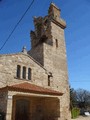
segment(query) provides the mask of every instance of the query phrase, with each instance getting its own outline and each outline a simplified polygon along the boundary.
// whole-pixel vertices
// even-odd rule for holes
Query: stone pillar
[[[7,107],[6,116],[6,120],[11,120],[12,118],[12,96],[11,95],[9,96],[8,94],[7,103]]]

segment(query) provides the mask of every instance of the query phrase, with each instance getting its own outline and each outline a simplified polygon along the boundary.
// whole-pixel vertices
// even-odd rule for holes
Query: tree
[[[72,88],[70,88],[70,107],[71,109],[76,106],[76,101],[77,103],[76,98],[76,91]]]
[[[87,109],[89,107],[90,103],[90,92],[86,90],[82,89],[78,89],[77,91],[76,89],[76,97],[75,95],[76,99],[77,103],[78,101],[78,106],[81,108],[86,108]]]
[[[82,89],[75,90],[72,88],[70,88],[70,107],[72,110],[73,107],[86,108],[84,109],[90,108],[90,91],[89,91]]]

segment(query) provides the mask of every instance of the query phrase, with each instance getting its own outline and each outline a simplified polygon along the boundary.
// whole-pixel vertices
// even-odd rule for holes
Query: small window
[[[17,65],[17,78],[20,78],[21,72],[21,66],[19,65]]]
[[[22,73],[22,78],[25,79],[26,79],[26,67],[24,65]]]
[[[31,80],[31,68],[28,68],[28,80]]]
[[[56,41],[56,48],[58,48],[58,40],[56,39],[55,43]]]
[[[48,75],[48,86],[50,86],[50,75]]]

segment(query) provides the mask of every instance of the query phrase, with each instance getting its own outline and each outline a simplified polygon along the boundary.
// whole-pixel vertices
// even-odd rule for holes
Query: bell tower
[[[31,37],[31,44],[32,48],[31,49],[28,53],[29,54],[45,68],[50,73],[48,77],[46,78],[48,78],[47,82],[47,86],[53,89],[59,90],[60,92],[64,93],[62,98],[60,98],[61,110],[61,114],[62,120],[68,120],[69,117],[70,119],[69,103],[70,105],[69,96],[69,92],[68,75],[67,69],[66,54],[65,40],[64,35],[64,29],[66,28],[66,24],[64,20],[62,18],[61,20],[60,13],[61,11],[55,4],[51,3],[48,11],[48,15],[44,17],[37,17],[39,18],[34,17],[34,19],[35,31],[31,31],[30,35]]]
[[[45,67],[50,63],[47,63],[51,59],[52,62],[52,58],[51,55],[54,49],[54,53],[56,51],[60,51],[61,48],[60,47],[61,42],[63,42],[62,44],[64,44],[64,27],[65,29],[66,25],[65,21],[60,18],[60,9],[52,3],[51,3],[48,11],[48,15],[44,17],[34,17],[34,19],[35,31],[31,31],[30,35],[31,37],[31,47],[32,47],[30,51],[28,53],[33,57]],[[48,60],[46,63],[45,61],[46,57],[45,56],[45,52],[48,56],[48,57],[47,61]],[[33,54],[33,52],[37,52],[37,54]],[[52,49],[49,51],[47,50]],[[62,38],[62,41],[61,40]],[[51,53],[48,53],[49,52]]]

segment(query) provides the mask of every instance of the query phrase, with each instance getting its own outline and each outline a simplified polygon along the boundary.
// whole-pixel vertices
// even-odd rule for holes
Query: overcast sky
[[[89,90],[90,90],[90,0],[36,0],[35,1],[30,9],[25,16],[23,20],[22,20],[17,28],[7,43],[4,47],[0,52],[0,54],[12,53],[16,53],[21,51],[23,46],[25,45],[29,51],[30,47],[30,30],[32,30],[34,29],[33,22],[33,16],[42,16],[47,15],[48,8],[51,2],[52,1],[61,9],[61,17],[65,20],[67,24],[67,28],[65,30],[65,37],[67,53],[68,71],[69,75],[69,79],[71,87],[76,88],[74,89],[81,88]],[[29,5],[32,0],[0,0],[0,47],[1,47],[14,27],[25,11]]]

